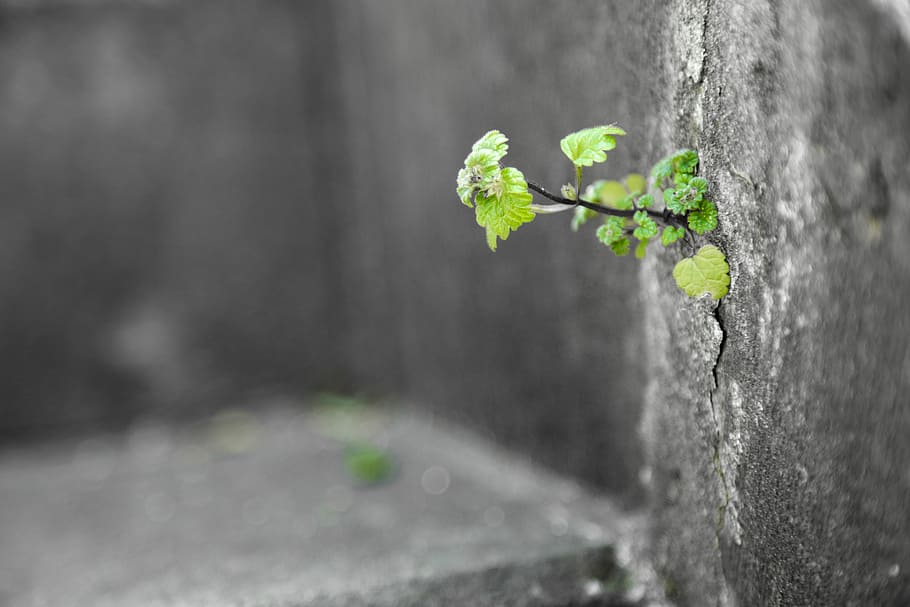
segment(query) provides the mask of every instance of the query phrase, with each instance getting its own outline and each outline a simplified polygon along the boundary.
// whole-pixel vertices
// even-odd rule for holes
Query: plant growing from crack
[[[630,174],[621,181],[597,180],[587,185],[582,193],[583,168],[606,160],[607,152],[616,148],[616,137],[625,135],[625,131],[614,124],[589,128],[570,134],[561,140],[560,147],[575,167],[574,183],[563,185],[559,195],[527,180],[519,169],[501,166],[508,149],[508,138],[498,130],[489,131],[474,144],[457,176],[457,193],[464,205],[475,208],[477,224],[485,228],[488,246],[495,252],[499,239],[506,240],[511,232],[534,219],[536,215],[575,211],[570,225],[573,231],[601,214],[604,222],[596,230],[597,239],[619,256],[628,255],[632,248],[631,238],[636,240],[635,257],[643,258],[650,243],[658,239],[663,247],[669,247],[682,240],[693,242],[693,234],[702,235],[717,228],[717,207],[706,196],[708,182],[697,174],[699,159],[697,152],[689,149],[680,150],[660,160],[651,170],[649,180],[640,174]],[[707,294],[717,301],[727,293],[730,281],[728,264],[722,251],[713,245],[703,245],[693,256],[682,259],[674,268],[673,275],[679,288],[692,298]],[[532,191],[550,201],[545,204],[534,204]]]

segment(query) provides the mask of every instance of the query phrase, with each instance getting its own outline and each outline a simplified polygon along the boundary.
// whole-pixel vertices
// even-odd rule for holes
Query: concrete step
[[[229,411],[197,424],[178,428],[144,423],[128,433],[7,450],[0,457],[0,604],[12,606],[150,606],[453,605],[660,605],[653,572],[640,556],[646,529],[643,517],[621,513],[605,498],[594,496],[570,480],[554,477],[466,433],[412,413],[351,403],[331,403],[302,412],[294,406],[273,406],[262,412]],[[353,444],[371,444],[387,453],[360,466],[348,456]]]

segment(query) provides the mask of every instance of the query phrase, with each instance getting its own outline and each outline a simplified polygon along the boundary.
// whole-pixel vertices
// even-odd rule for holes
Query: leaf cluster
[[[680,150],[663,158],[652,167],[649,178],[634,172],[621,180],[595,180],[582,190],[583,168],[607,160],[607,152],[616,148],[616,137],[627,134],[622,128],[612,124],[587,128],[568,135],[560,141],[560,148],[575,168],[575,183],[563,185],[559,197],[534,184],[533,189],[558,204],[534,206],[527,181],[519,169],[500,166],[508,150],[508,139],[499,131],[490,131],[474,144],[457,179],[457,193],[463,204],[475,208],[477,223],[486,229],[488,246],[495,251],[498,239],[506,240],[511,231],[534,219],[536,211],[549,213],[575,209],[570,228],[575,231],[598,215],[604,215],[603,223],[595,231],[597,239],[619,256],[628,255],[632,249],[632,238],[636,239],[635,256],[642,259],[650,243],[656,239],[666,248],[693,233],[701,235],[716,229],[718,222],[717,206],[707,198],[709,186],[707,180],[697,174],[699,163],[698,153],[690,149]],[[680,261],[673,273],[679,287],[691,297],[707,293],[717,300],[726,294],[730,280],[729,267],[722,252],[716,246],[703,246],[695,256]],[[654,209],[656,201],[663,202],[663,209]]]
[[[465,160],[464,167],[459,171],[456,182],[456,192],[463,203],[469,207],[475,207],[476,223],[485,228],[488,247],[495,252],[498,239],[506,240],[511,232],[534,219],[536,214],[530,209],[532,198],[522,172],[512,167],[501,167],[501,161],[508,152],[508,138],[498,130],[491,130],[476,142]]]
[[[685,217],[688,227],[698,235],[714,230],[717,226],[717,206],[705,197],[708,187],[708,182],[695,174],[699,161],[698,154],[694,150],[684,149],[666,157],[654,165],[651,172],[652,187],[656,190],[662,190],[662,195],[666,208],[675,215]]]

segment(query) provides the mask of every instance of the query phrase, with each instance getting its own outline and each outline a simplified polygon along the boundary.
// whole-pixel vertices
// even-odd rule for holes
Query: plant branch
[[[581,199],[575,200],[568,199],[550,192],[541,186],[531,181],[527,181],[528,188],[560,205],[575,206],[581,206],[601,214],[628,218],[632,218],[637,210],[634,209],[624,210],[612,208]],[[679,217],[665,211],[656,211],[649,209],[642,209],[653,219],[665,225],[674,225],[686,227],[685,220],[683,217]],[[557,210],[567,210],[564,206]],[[553,212],[557,212],[554,208]]]

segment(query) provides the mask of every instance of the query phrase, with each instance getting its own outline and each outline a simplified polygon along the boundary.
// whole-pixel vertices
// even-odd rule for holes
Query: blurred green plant
[[[379,484],[390,479],[394,471],[394,464],[390,455],[384,450],[369,444],[349,444],[345,450],[345,465],[349,473],[355,480],[367,485]]]
[[[618,256],[628,256],[635,238],[635,257],[642,259],[651,241],[659,240],[662,246],[669,247],[684,240],[694,247],[692,234],[703,235],[717,228],[718,214],[716,204],[707,198],[708,182],[697,174],[699,159],[697,152],[690,149],[680,150],[663,158],[652,167],[649,180],[636,172],[620,180],[595,180],[582,191],[583,168],[606,160],[608,151],[615,149],[617,137],[627,133],[615,124],[585,128],[561,139],[560,147],[575,168],[574,183],[566,183],[557,195],[526,179],[519,169],[501,166],[508,151],[508,138],[498,130],[489,131],[475,143],[456,179],[456,193],[466,206],[475,208],[477,223],[485,229],[488,247],[495,252],[499,240],[506,240],[511,232],[534,219],[538,215],[574,210],[571,226],[573,232],[600,214],[605,217],[595,233],[596,238]],[[708,294],[716,301],[727,294],[730,282],[729,266],[722,251],[713,245],[705,245],[694,255],[679,262],[672,273],[679,288],[692,298]],[[534,204],[532,191],[550,200],[548,204]],[[655,209],[659,200],[663,209]]]
[[[315,400],[315,406],[310,418],[314,428],[321,435],[341,443],[344,466],[351,478],[360,485],[367,486],[381,484],[392,479],[396,468],[394,458],[387,450],[375,446],[372,442],[376,435],[382,433],[388,422],[387,416],[379,407],[358,396],[325,392],[318,395]]]

